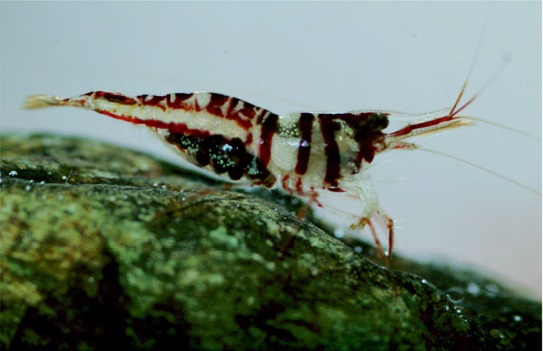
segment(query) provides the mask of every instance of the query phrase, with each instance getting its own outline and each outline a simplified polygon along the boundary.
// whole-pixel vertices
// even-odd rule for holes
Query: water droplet
[[[334,236],[337,238],[343,238],[345,234],[344,230],[339,228],[338,228],[334,230]]]
[[[29,191],[33,188],[29,185],[26,185],[25,187],[25,191]]]
[[[474,296],[478,296],[480,293],[481,289],[478,284],[471,282],[470,282],[466,288],[467,292]]]
[[[11,171],[7,174],[11,177],[16,177],[18,174],[18,172],[14,170]]]
[[[356,253],[361,253],[363,251],[361,246],[356,246],[355,245],[354,250]]]
[[[299,204],[300,204],[300,200],[297,198],[292,198],[290,202],[291,204],[291,205],[295,206]]]
[[[519,315],[515,315],[513,318],[515,322],[519,322],[522,321],[522,317]]]
[[[455,304],[460,303],[463,301],[464,297],[464,289],[459,287],[454,287],[446,291],[446,295],[451,302]]]
[[[94,278],[93,277],[89,277],[88,280],[89,283],[93,283],[94,282]]]
[[[498,286],[494,284],[487,284],[485,287],[485,289],[486,295],[492,297],[497,295],[499,290]]]

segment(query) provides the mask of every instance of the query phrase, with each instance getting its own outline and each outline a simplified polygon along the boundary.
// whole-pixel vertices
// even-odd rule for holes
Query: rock
[[[2,135],[1,140],[1,296],[1,348],[49,347],[59,349],[272,349],[368,349],[515,350],[541,348],[541,303],[522,298],[490,279],[470,271],[419,264],[398,257],[394,277],[396,292],[386,270],[308,221],[297,221],[290,199],[265,190],[259,193],[232,191],[214,181],[178,168],[143,154],[92,141],[48,135]],[[352,243],[371,255],[372,249],[363,243]]]

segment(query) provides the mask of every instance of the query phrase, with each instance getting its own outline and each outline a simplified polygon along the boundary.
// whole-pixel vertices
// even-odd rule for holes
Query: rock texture
[[[373,251],[362,243],[351,243],[352,248],[307,221],[298,221],[290,208],[291,200],[266,191],[258,194],[227,190],[224,186],[142,154],[93,141],[46,135],[5,135],[1,137],[1,196],[0,219],[1,317],[0,346],[4,349],[25,349],[33,346],[66,349],[270,349],[388,350],[392,349],[511,350],[541,348],[541,303],[520,297],[480,274],[457,269],[422,265],[397,258],[395,275],[396,293],[385,269],[362,256]]]

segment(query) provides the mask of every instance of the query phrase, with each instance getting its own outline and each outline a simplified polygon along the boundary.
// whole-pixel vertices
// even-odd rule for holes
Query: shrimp
[[[229,181],[240,184],[270,188],[280,188],[305,200],[309,204],[316,204],[326,209],[335,206],[322,200],[326,193],[334,193],[357,203],[360,211],[356,214],[350,228],[356,231],[368,226],[380,255],[390,272],[394,238],[394,222],[379,206],[374,188],[362,175],[377,155],[387,150],[397,149],[412,150],[420,147],[404,140],[459,127],[471,123],[470,117],[458,115],[461,111],[475,100],[477,94],[460,106],[460,102],[466,86],[465,83],[454,106],[440,115],[419,122],[408,124],[398,130],[388,133],[384,131],[394,113],[383,111],[353,111],[342,113],[294,113],[279,115],[234,97],[211,92],[174,93],[162,96],[146,95],[132,96],[114,92],[96,91],[65,99],[50,95],[29,96],[23,107],[31,109],[49,106],[71,106],[92,110],[105,115],[134,124],[141,124],[156,132],[160,139],[172,147],[186,160]],[[388,253],[383,249],[374,226],[375,219],[388,228]]]

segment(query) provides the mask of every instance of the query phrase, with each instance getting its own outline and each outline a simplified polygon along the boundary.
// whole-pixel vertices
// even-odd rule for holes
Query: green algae
[[[396,294],[384,268],[366,259],[346,245],[308,222],[299,222],[288,209],[255,196],[219,188],[215,182],[138,153],[91,141],[44,135],[22,136],[1,136],[1,256],[2,328],[0,336],[1,347],[14,349],[43,346],[65,349],[100,349],[117,347],[141,349],[168,348],[213,349],[433,349],[517,349],[537,347],[541,340],[541,303],[521,298],[489,279],[451,269],[437,268],[399,260],[395,267],[424,276],[395,272]],[[450,288],[471,284],[497,286],[494,295],[462,293],[462,302],[450,300]]]

